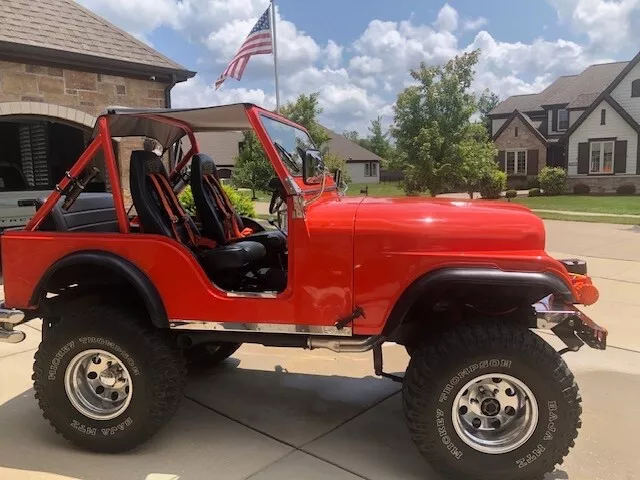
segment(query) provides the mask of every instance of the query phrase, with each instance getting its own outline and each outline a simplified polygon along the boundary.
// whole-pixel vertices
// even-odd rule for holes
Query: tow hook
[[[0,307],[0,342],[5,343],[17,343],[22,342],[25,338],[25,333],[18,330],[14,330],[14,327],[20,324],[25,318],[24,312],[14,309],[6,309],[3,303]]]

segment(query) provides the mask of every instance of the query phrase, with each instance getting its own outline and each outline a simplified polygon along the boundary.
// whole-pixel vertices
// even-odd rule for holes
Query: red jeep
[[[5,298],[0,320],[0,341],[19,342],[25,335],[14,326],[36,317],[43,318],[42,341],[34,359],[34,387],[41,410],[57,432],[74,443],[93,451],[114,452],[130,449],[150,438],[174,414],[182,396],[187,368],[213,366],[233,354],[242,343],[351,352],[372,351],[375,373],[402,382],[407,425],[420,452],[435,468],[454,479],[537,479],[560,463],[574,443],[580,423],[581,408],[578,387],[561,354],[587,345],[604,350],[607,333],[574,306],[596,302],[598,294],[580,261],[558,261],[545,254],[545,232],[541,220],[522,207],[505,203],[342,196],[339,171],[331,178],[305,129],[274,113],[247,103],[189,110],[109,110],[99,117],[92,142],[24,229],[7,230],[1,237]],[[213,160],[199,149],[194,132],[254,130],[273,167],[271,212],[278,217],[278,229],[266,229],[255,220],[238,216],[223,189]],[[168,176],[160,152],[148,148],[130,153],[130,188],[135,214],[126,210],[111,138],[149,137],[167,152],[186,136],[190,147]],[[383,372],[381,343],[393,341],[406,347],[412,359],[403,379]],[[89,185],[99,172],[95,165],[104,161],[110,193],[88,193]],[[198,214],[189,216],[175,195],[190,183]],[[559,353],[530,329],[551,329],[568,347]]]

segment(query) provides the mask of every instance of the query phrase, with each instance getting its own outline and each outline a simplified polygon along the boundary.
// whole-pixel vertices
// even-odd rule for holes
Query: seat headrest
[[[219,178],[217,169],[215,163],[211,157],[205,154],[197,154],[193,156],[192,163],[192,167],[194,167],[198,170],[200,175],[213,175],[217,178]]]
[[[147,173],[162,173],[166,175],[166,170],[161,157],[157,156],[155,153],[143,150],[135,150],[131,152],[131,164],[130,166],[131,170],[143,171]]]

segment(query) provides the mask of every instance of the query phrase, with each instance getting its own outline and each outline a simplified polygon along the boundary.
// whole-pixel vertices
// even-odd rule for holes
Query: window
[[[365,177],[377,177],[378,175],[378,163],[376,162],[367,162],[364,164],[365,168]]]
[[[632,82],[631,87],[631,97],[640,97],[640,79],[637,79]]]
[[[606,123],[606,109],[601,109],[601,120],[600,124],[603,125],[607,124]]]
[[[614,151],[614,140],[609,141],[596,141],[590,143],[590,162],[589,173],[600,173],[609,174],[613,173]]]
[[[305,150],[314,148],[313,142],[307,133],[288,124],[279,121],[264,114],[261,114],[261,121],[270,139],[278,151],[281,159],[291,176],[298,177],[302,176],[302,160],[301,156]]]
[[[558,121],[557,130],[559,131],[563,131],[568,129],[569,125],[569,112],[565,109],[559,109],[558,112]]]
[[[515,127],[514,132],[514,136],[517,137],[518,137],[518,127]]]
[[[513,150],[511,151],[506,151],[506,155],[505,170],[508,175],[522,175],[526,174],[526,170],[527,150]]]

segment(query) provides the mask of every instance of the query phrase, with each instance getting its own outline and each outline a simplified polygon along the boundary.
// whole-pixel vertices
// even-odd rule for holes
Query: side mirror
[[[323,159],[320,151],[313,149],[309,149],[304,152],[302,170],[303,168],[303,179],[304,183],[309,185],[318,184],[322,182],[325,167]]]

